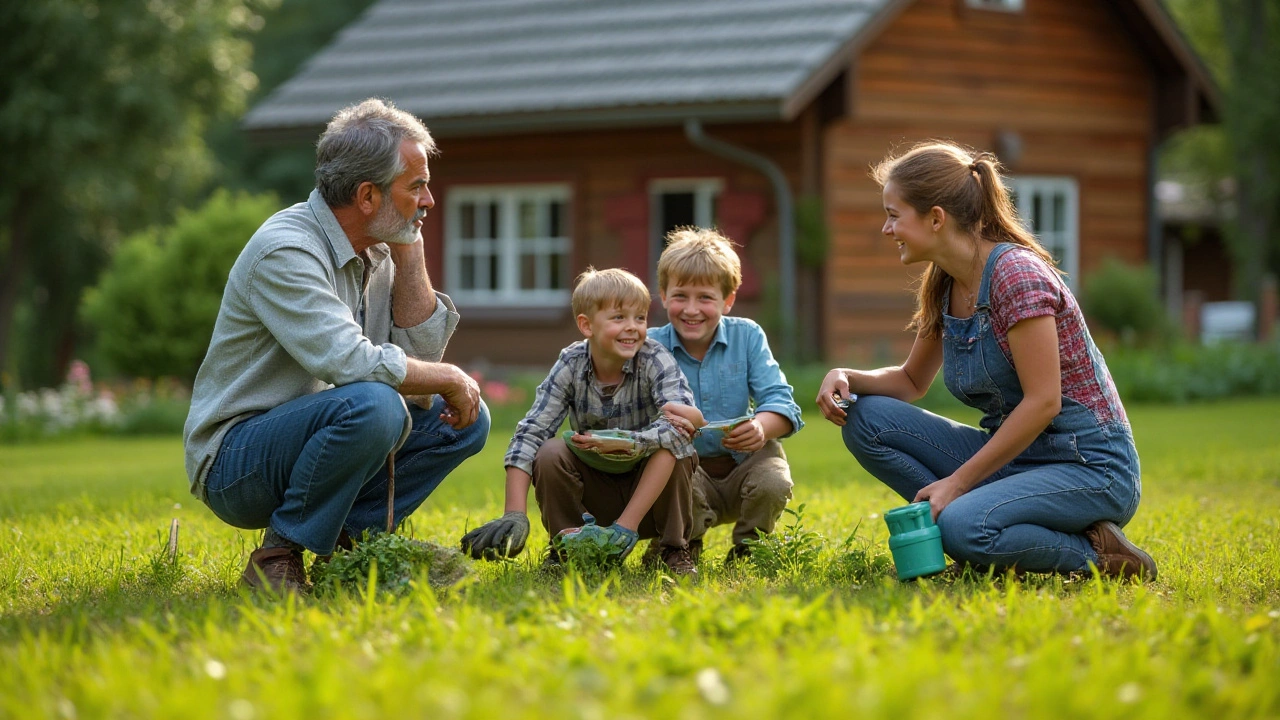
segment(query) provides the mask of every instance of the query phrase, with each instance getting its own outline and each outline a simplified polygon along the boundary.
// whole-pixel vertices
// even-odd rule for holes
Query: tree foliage
[[[94,2],[90,0],[46,0],[0,4],[0,175],[6,179],[0,186],[0,364],[7,361],[12,318],[20,301],[41,310],[42,321],[27,329],[36,335],[23,340],[50,354],[71,344],[76,300],[118,238],[166,217],[198,188],[212,166],[202,135],[211,116],[238,111],[257,80],[249,70],[250,46],[243,36],[263,23],[257,11],[270,0],[148,0],[136,2]],[[29,380],[48,382],[37,374]]]
[[[142,231],[123,242],[97,284],[85,294],[84,315],[95,329],[98,349],[114,370],[133,376],[155,378],[168,376],[192,380],[207,350],[230,268],[248,239],[278,207],[274,196],[235,195],[219,190],[197,211],[181,211],[173,225]]]
[[[1274,128],[1280,127],[1280,34],[1280,3],[1270,0],[1167,0],[1167,6],[1221,87],[1223,94],[1223,122],[1219,126],[1194,128],[1173,138],[1162,157],[1161,174],[1203,187],[1203,194],[1228,204],[1234,212],[1226,235],[1234,257],[1238,288],[1245,297],[1253,297],[1263,272],[1280,272],[1280,145]],[[1224,186],[1220,181],[1228,176],[1234,182]]]

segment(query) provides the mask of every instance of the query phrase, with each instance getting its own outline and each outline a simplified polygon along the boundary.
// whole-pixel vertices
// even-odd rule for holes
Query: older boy
[[[594,514],[624,557],[640,537],[657,539],[661,559],[675,575],[697,574],[688,550],[692,500],[691,478],[698,461],[684,425],[679,430],[661,410],[667,403],[694,404],[690,388],[669,350],[647,338],[646,315],[652,297],[642,281],[622,269],[595,270],[590,268],[579,277],[571,302],[579,330],[586,339],[567,346],[537,391],[533,407],[517,426],[504,460],[506,468],[505,515],[466,534],[461,545],[475,557],[515,556],[522,550],[530,528],[526,515],[528,488],[533,483],[544,527],[552,538],[562,530],[582,525],[583,512]],[[637,449],[649,455],[631,470],[613,474],[592,468],[574,454],[564,441],[553,436],[567,415],[576,434],[571,439],[578,448],[612,452],[615,441],[590,436],[591,430],[616,429],[636,431]],[[546,562],[553,567],[560,562],[559,552],[552,547]]]
[[[669,243],[658,262],[659,289],[670,323],[651,332],[652,338],[671,350],[692,388],[696,404],[708,422],[734,419],[755,412],[752,418],[723,433],[704,432],[694,441],[700,463],[693,480],[694,514],[690,548],[695,560],[700,553],[705,532],[716,525],[735,523],[726,563],[734,562],[751,552],[744,541],[772,531],[791,496],[792,481],[786,457],[778,439],[789,436],[803,427],[800,410],[760,326],[749,319],[728,317],[741,282],[741,263],[729,240],[712,230],[685,227],[668,234]]]

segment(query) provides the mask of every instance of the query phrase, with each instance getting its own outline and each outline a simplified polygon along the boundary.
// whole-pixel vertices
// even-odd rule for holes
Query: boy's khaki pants
[[[751,454],[742,464],[732,467],[731,457],[725,456],[725,463],[719,457],[703,460],[693,475],[693,524],[690,539],[699,543],[708,529],[735,521],[732,537],[734,545],[740,545],[744,540],[757,538],[756,529],[770,533],[791,498],[793,483],[785,454],[779,441],[770,439],[761,449]]]
[[[562,529],[581,526],[583,512],[590,512],[601,526],[613,524],[622,513],[634,492],[647,461],[643,460],[627,473],[609,474],[590,467],[577,458],[561,438],[551,438],[544,443],[535,456],[532,477],[544,527],[552,538]],[[656,538],[663,547],[685,548],[688,544],[692,522],[692,479],[697,463],[697,457],[678,459],[665,487],[636,530],[641,538]]]

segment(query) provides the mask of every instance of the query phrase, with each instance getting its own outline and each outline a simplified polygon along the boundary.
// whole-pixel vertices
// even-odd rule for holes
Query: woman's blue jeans
[[[945,551],[956,561],[1037,572],[1084,570],[1098,558],[1082,531],[1097,520],[1110,520],[1122,526],[1135,514],[1139,498],[1137,457],[1124,426],[1095,426],[1091,429],[1082,428],[1067,441],[1060,435],[1039,440],[1024,454],[948,505],[937,518]],[[877,396],[861,396],[851,409],[843,433],[844,443],[864,468],[909,502],[925,486],[952,474],[990,439],[989,433],[942,417],[898,400]]]
[[[394,388],[380,382],[359,382],[301,397],[237,424],[226,434],[206,481],[209,507],[220,519],[236,527],[251,529],[271,527],[277,534],[322,556],[332,552],[342,529],[356,539],[366,530],[385,529],[387,508],[387,457],[404,435],[406,404]],[[477,422],[459,431],[439,419],[445,403],[439,396],[429,411],[410,404],[406,405],[413,427],[396,453],[395,522],[409,516],[455,467],[484,447],[490,424],[489,411],[482,404]]]

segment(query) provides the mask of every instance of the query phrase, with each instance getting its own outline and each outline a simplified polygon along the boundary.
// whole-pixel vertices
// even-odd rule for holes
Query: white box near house
[[[1256,310],[1252,303],[1245,301],[1203,303],[1201,310],[1201,342],[1205,344],[1228,340],[1252,341],[1254,337]]]

